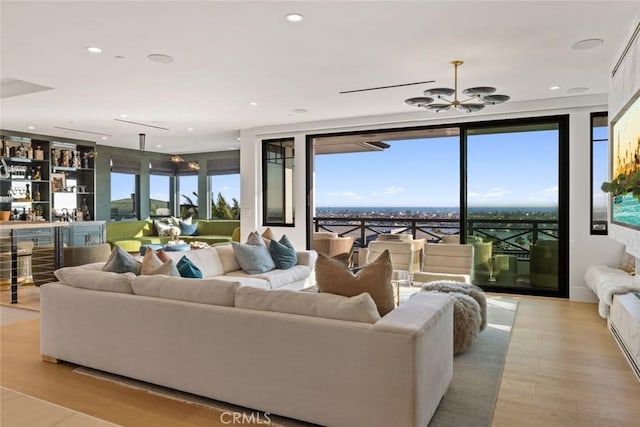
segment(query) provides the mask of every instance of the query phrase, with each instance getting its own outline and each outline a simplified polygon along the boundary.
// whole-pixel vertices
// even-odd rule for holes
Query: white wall
[[[456,112],[441,113],[436,116],[425,112],[321,121],[248,129],[241,132],[242,207],[242,223],[243,235],[254,229],[261,230],[261,200],[262,186],[260,174],[261,152],[261,139],[295,136],[296,140],[295,187],[296,216],[295,227],[272,228],[277,234],[286,233],[297,247],[306,246],[305,175],[305,135],[312,134],[431,125],[450,124],[454,123],[566,114],[570,115],[570,277],[570,299],[584,301],[595,301],[595,295],[584,285],[583,275],[588,266],[595,263],[615,264],[620,257],[622,246],[606,236],[590,236],[590,127],[589,112],[607,111],[606,96],[579,96],[528,102],[511,102],[487,108],[488,112],[463,116]]]

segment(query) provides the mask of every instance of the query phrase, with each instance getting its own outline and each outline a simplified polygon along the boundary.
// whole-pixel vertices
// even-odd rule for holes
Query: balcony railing
[[[460,235],[460,220],[456,218],[426,218],[356,217],[314,217],[313,221],[315,232],[322,231],[334,232],[341,236],[349,236],[354,237],[354,248],[366,247],[370,241],[375,240],[379,234],[388,233],[401,233],[410,234],[415,238],[424,238],[428,241],[434,243],[441,242],[446,235]],[[483,241],[493,241],[493,255],[501,254],[514,255],[520,260],[529,260],[530,246],[540,240],[558,240],[558,221],[551,219],[512,219],[475,218],[467,220],[467,235],[482,237]]]

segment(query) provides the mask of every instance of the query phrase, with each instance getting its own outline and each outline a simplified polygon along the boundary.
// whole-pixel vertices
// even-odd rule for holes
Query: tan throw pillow
[[[381,316],[383,316],[395,308],[393,288],[391,284],[392,268],[389,251],[385,250],[376,260],[360,269],[355,275],[342,264],[319,253],[316,268],[316,278],[319,291],[350,297],[358,295],[366,292],[372,297]]]
[[[143,258],[140,269],[140,274],[144,275],[157,268],[163,265],[163,263],[157,255],[154,250],[147,250]]]

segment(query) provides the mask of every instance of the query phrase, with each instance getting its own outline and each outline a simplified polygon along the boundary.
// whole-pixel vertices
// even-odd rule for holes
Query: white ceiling
[[[640,2],[591,1],[543,2],[428,1],[312,2],[241,2],[183,1],[167,2],[13,2],[1,0],[1,77],[23,80],[54,89],[1,99],[1,128],[71,138],[94,140],[101,144],[138,148],[138,133],[146,133],[147,150],[171,153],[199,152],[239,148],[238,129],[329,119],[416,111],[403,103],[404,99],[420,95],[426,87],[453,86],[453,69],[448,63],[455,58],[466,61],[459,71],[460,88],[490,84],[513,98],[511,102],[569,96],[566,89],[588,86],[587,94],[606,94],[612,66],[640,11]],[[344,95],[338,91],[435,79],[437,83]],[[587,38],[604,38],[605,44],[590,50],[572,50],[572,43]],[[170,65],[148,61],[147,55],[156,53],[171,55],[176,61]],[[119,114],[126,114],[128,120],[171,129],[167,131],[118,122]],[[290,12],[303,13],[304,21],[290,24],[283,17]],[[60,130],[58,126],[110,135],[105,142],[94,134]],[[101,55],[87,52],[88,45],[103,48]],[[561,86],[557,91],[548,90],[551,85]]]

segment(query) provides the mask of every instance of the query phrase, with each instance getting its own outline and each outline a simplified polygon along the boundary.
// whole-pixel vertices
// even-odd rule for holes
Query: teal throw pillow
[[[115,246],[112,251],[107,261],[103,267],[103,271],[119,273],[125,273],[130,272],[139,275],[141,267],[141,262],[134,257],[119,246]]]
[[[245,273],[250,274],[257,274],[270,271],[276,268],[274,261],[271,256],[267,247],[258,245],[243,244],[235,242],[231,242],[235,256],[240,266]]]
[[[197,222],[192,224],[188,224],[187,222],[180,220],[179,225],[181,231],[180,235],[185,236],[193,236],[197,235]]]
[[[278,269],[287,269],[291,268],[297,264],[297,256],[296,251],[292,244],[289,240],[286,235],[283,235],[280,241],[271,240],[269,247],[269,251],[273,259],[275,264]]]
[[[183,256],[179,261],[177,265],[177,269],[181,277],[186,278],[203,278],[203,275],[201,271],[190,259],[185,256]]]

